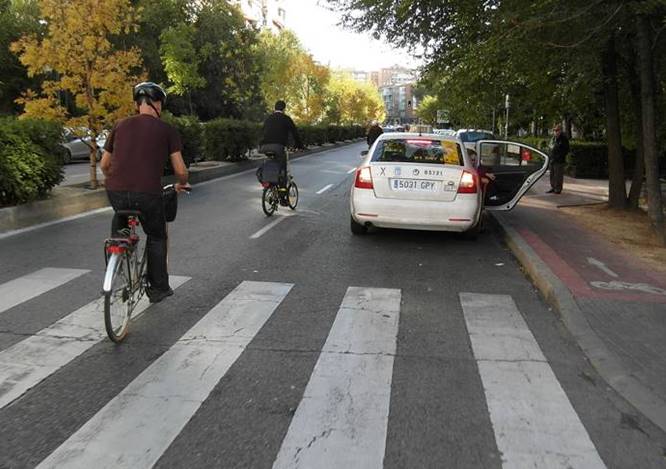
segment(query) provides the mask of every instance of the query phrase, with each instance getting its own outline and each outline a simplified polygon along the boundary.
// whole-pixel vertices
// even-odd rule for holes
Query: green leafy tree
[[[200,89],[206,85],[206,81],[199,73],[200,58],[197,54],[193,43],[196,32],[193,25],[184,23],[164,30],[161,35],[160,53],[169,82],[173,84],[167,90],[180,96],[187,95],[190,110],[190,114],[194,114],[191,97],[193,90]]]
[[[424,122],[431,125],[435,125],[437,120],[437,112],[441,107],[438,100],[435,96],[427,95],[426,94],[420,102],[416,110],[417,116]]]
[[[25,34],[38,32],[44,29],[39,22],[39,9],[35,0],[0,0],[0,71],[0,113],[14,114],[20,110],[15,101],[25,89],[37,86],[40,80],[28,76],[27,70],[10,50],[10,45]]]
[[[264,112],[264,105],[260,88],[260,78],[261,64],[256,53],[257,32],[247,27],[245,21],[238,8],[227,3],[213,0],[204,0],[196,3],[192,24],[194,28],[193,46],[196,51],[199,75],[205,81],[205,85],[193,91],[192,100],[197,113],[202,119],[207,120],[218,117],[249,118],[258,118]]]

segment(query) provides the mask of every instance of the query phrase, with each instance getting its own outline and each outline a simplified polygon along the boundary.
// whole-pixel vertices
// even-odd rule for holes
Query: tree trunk
[[[666,233],[664,226],[663,204],[659,176],[656,137],[654,75],[651,38],[651,26],[647,16],[639,14],[636,19],[639,66],[640,71],[643,145],[643,152],[645,164],[646,181],[648,200],[648,215],[652,224],[660,238],[662,245],[666,245]]]
[[[612,35],[607,44],[607,47],[603,55],[604,94],[606,113],[606,128],[608,148],[609,194],[609,206],[615,208],[626,208],[626,192],[622,151],[617,82],[617,72],[615,40]]]
[[[627,69],[628,74],[634,113],[634,137],[636,144],[636,149],[634,169],[631,185],[628,198],[628,208],[637,209],[639,205],[644,176],[644,157],[642,149],[643,142],[642,131],[640,83],[636,71],[635,62],[631,60]]]

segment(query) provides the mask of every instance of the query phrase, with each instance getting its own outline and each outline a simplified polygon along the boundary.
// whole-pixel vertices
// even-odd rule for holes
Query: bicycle
[[[279,170],[279,165],[274,162],[275,156],[275,152],[267,151],[265,153],[271,166],[265,165],[257,170],[257,177],[264,190],[261,196],[261,207],[268,218],[277,211],[279,205],[287,206],[295,211],[298,204],[298,187],[290,173],[286,170],[286,175],[287,183],[285,188],[280,182],[283,177],[283,170]]]
[[[263,187],[262,200],[262,209],[267,216],[270,216],[277,211],[279,205],[288,206],[291,210],[295,210],[299,197],[298,188],[291,175],[288,175],[288,182],[286,188],[277,183],[262,181],[261,183]]]
[[[148,285],[146,269],[147,263],[147,251],[144,246],[142,252],[140,246],[140,237],[137,231],[140,221],[141,212],[136,210],[120,210],[115,212],[115,216],[128,216],[128,227],[121,230],[121,237],[107,238],[104,243],[104,251],[106,267],[102,292],[104,299],[104,321],[107,335],[114,343],[121,343],[127,335],[132,314],[145,293]],[[174,184],[163,187],[163,196],[167,196],[171,192],[175,191]]]

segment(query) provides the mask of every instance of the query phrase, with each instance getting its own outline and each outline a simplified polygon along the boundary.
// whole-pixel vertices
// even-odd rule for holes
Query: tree
[[[196,32],[192,24],[181,24],[165,29],[162,33],[160,39],[160,53],[168,79],[172,84],[167,90],[180,96],[187,95],[189,104],[190,114],[194,114],[191,97],[192,91],[206,86],[206,81],[199,73],[200,58],[197,54],[193,44],[194,36]]]
[[[0,0],[0,71],[0,113],[13,114],[19,110],[15,102],[23,90],[36,85],[38,80],[29,78],[26,69],[19,61],[15,54],[10,51],[10,45],[18,39],[22,34],[31,33],[38,33],[42,28],[38,20],[39,16],[39,10],[34,0]]]
[[[420,102],[416,111],[417,116],[424,122],[431,125],[436,125],[437,119],[437,112],[440,108],[439,102],[437,98],[430,95],[426,95]]]
[[[131,113],[133,106],[129,84],[139,82],[139,75],[131,71],[138,71],[141,64],[139,52],[135,49],[121,50],[114,48],[111,39],[119,34],[126,34],[135,29],[135,12],[127,0],[108,0],[101,2],[94,0],[38,0],[41,16],[47,25],[47,30],[42,37],[35,34],[26,35],[11,45],[12,51],[18,54],[22,64],[27,67],[29,76],[50,74],[42,83],[40,91],[27,90],[19,101],[24,107],[24,117],[49,118],[63,121],[65,125],[79,132],[83,129],[91,137],[90,168],[90,183],[93,188],[97,187],[96,161],[97,149],[96,140],[103,129],[108,128],[118,119]],[[77,111],[73,113],[60,104],[60,93],[66,93],[72,96]]]
[[[575,118],[582,129],[590,127],[589,121],[597,121],[605,113],[605,133],[609,138],[609,200],[612,206],[623,207],[627,205],[622,154],[622,121],[627,120],[619,112],[622,99],[628,100],[626,88],[619,86],[617,60],[637,56],[640,64],[642,132],[633,132],[642,140],[636,143],[645,160],[645,169],[652,197],[647,197],[653,222],[662,233],[664,224],[656,219],[664,212],[658,189],[657,139],[650,135],[660,135],[655,123],[654,104],[659,97],[656,89],[649,84],[660,81],[651,74],[665,73],[663,55],[655,55],[664,41],[664,20],[666,16],[666,0],[595,0],[587,3],[574,0],[515,0],[508,2],[493,1],[445,0],[434,2],[423,0],[406,0],[396,3],[377,0],[327,0],[344,13],[343,22],[357,30],[369,30],[397,45],[420,45],[431,59],[427,67],[430,80],[437,81],[438,97],[447,103],[456,119],[481,119],[490,110],[497,112],[498,100],[506,93],[512,95],[512,115],[525,122],[530,114],[533,124],[545,116],[547,121],[565,121],[568,129]],[[636,176],[630,195],[635,201],[641,179]],[[661,58],[655,67],[651,63],[657,56]],[[661,135],[666,135],[666,125],[662,125]],[[596,111],[603,101],[603,113]]]
[[[361,83],[354,80],[347,74],[339,72],[333,74],[327,90],[328,96],[327,100],[328,104],[327,115],[328,120],[333,123],[349,125],[354,124],[363,125],[373,120],[384,121],[385,113],[383,102],[376,87],[369,83]]]
[[[195,31],[192,42],[197,58],[199,75],[205,80],[206,84],[192,92],[192,101],[197,113],[204,120],[212,119],[217,117],[250,118],[258,119],[264,112],[264,105],[260,88],[260,61],[256,51],[258,38],[255,30],[246,27],[245,21],[238,8],[223,1],[203,0],[195,3],[196,7],[192,15],[192,24]]]

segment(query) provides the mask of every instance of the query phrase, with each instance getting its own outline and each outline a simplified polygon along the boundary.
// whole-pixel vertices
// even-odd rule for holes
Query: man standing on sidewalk
[[[564,169],[566,161],[566,156],[569,151],[569,141],[566,135],[562,132],[562,128],[560,124],[557,124],[554,128],[554,135],[551,144],[551,150],[550,155],[551,159],[550,168],[550,179],[551,189],[546,193],[551,193],[560,194],[562,190],[563,185]]]

